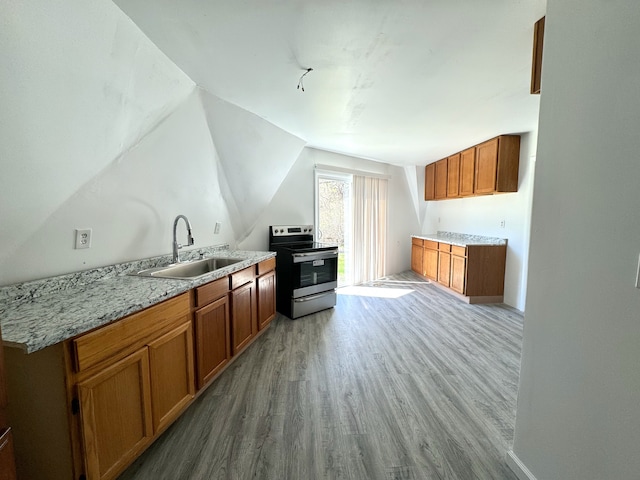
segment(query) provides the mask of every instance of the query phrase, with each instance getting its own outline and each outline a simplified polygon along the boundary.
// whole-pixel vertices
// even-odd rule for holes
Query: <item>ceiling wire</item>
[[[298,84],[297,89],[301,89],[303,93],[305,91],[303,83],[303,79],[309,72],[313,71],[313,68],[307,68],[305,73],[302,74],[299,80]]]

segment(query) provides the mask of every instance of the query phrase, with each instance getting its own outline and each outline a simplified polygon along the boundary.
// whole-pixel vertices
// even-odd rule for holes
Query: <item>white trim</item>
[[[536,480],[535,477],[513,451],[514,450],[508,450],[506,458],[506,462],[509,468],[515,473],[519,480]]]
[[[347,168],[329,165],[315,164],[314,167],[316,171],[321,171],[327,174],[339,172],[338,173],[357,175],[375,178],[387,179],[391,179],[393,177],[390,175],[377,173]]]

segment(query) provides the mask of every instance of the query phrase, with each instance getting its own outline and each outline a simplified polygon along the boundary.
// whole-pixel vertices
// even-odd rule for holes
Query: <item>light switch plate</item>
[[[638,265],[637,269],[635,287],[636,285],[636,288],[640,289],[640,254],[639,256]]]

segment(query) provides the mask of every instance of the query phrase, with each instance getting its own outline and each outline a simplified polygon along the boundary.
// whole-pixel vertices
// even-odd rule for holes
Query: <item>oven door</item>
[[[297,298],[318,293],[337,288],[338,249],[313,252],[293,253],[293,269],[291,277],[292,287],[292,297]]]

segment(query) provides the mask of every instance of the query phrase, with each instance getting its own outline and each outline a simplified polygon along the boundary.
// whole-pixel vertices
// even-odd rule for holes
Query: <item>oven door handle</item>
[[[293,299],[294,303],[300,303],[319,299],[335,292],[335,290],[331,289],[333,290],[326,291],[319,294]]]
[[[294,259],[294,263],[307,262],[315,260],[326,259],[336,257],[338,256],[338,250],[332,250],[330,251],[315,252],[303,253],[293,253],[292,256]]]

